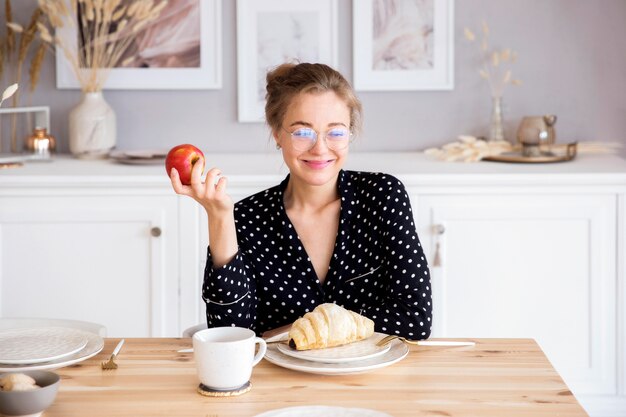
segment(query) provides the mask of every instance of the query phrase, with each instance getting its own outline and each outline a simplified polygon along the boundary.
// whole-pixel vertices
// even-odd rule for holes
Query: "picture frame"
[[[264,122],[266,72],[284,62],[317,62],[336,67],[338,60],[338,41],[337,0],[291,0],[287,2],[283,0],[237,0],[237,32],[238,116],[239,122]]]
[[[191,68],[111,68],[103,88],[123,90],[133,89],[156,90],[221,89],[222,82],[222,0],[198,0],[200,10],[200,66]],[[79,89],[80,87],[70,63],[66,59],[62,49],[57,45],[56,50],[57,89]],[[65,24],[59,35],[72,40],[70,47],[76,50],[77,46],[76,25],[69,25]]]
[[[454,0],[393,0],[380,3],[376,0],[361,0],[353,2],[353,64],[354,88],[359,91],[452,90],[454,86]]]
[[[26,107],[12,107],[0,108],[0,155],[12,157],[24,155],[24,139],[32,134],[35,128],[44,128],[50,133],[50,110],[49,106],[28,106]]]

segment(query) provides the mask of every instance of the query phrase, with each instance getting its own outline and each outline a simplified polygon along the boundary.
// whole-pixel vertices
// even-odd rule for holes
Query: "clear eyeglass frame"
[[[284,131],[290,134],[292,147],[297,150],[302,151],[308,151],[314,147],[321,133],[309,127],[301,127],[294,130],[290,131],[282,127]],[[353,139],[353,133],[348,129],[344,127],[333,127],[324,132],[324,136],[323,136],[327,147],[332,150],[342,150],[347,148]],[[328,136],[334,131],[338,133],[339,131],[348,132],[347,139],[337,139],[337,136]],[[297,135],[299,131],[302,135]]]

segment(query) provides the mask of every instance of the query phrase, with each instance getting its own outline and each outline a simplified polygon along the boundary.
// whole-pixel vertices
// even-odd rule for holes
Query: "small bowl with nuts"
[[[60,377],[56,373],[47,371],[28,371],[21,373],[6,373],[0,374],[0,415],[13,416],[25,416],[34,417],[38,416],[54,402],[60,381]]]

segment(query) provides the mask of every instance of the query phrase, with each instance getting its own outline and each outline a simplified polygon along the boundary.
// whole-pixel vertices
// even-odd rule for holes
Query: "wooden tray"
[[[544,163],[565,162],[573,160],[575,158],[577,151],[577,143],[572,143],[567,145],[565,154],[559,153],[559,154],[551,152],[544,152],[539,156],[535,156],[531,157],[522,155],[521,151],[503,153],[499,155],[494,155],[481,158],[485,161],[516,163]]]

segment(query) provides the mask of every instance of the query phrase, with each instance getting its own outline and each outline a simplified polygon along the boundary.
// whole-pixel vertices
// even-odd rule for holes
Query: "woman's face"
[[[348,154],[348,146],[342,149],[330,149],[325,138],[328,131],[332,135],[350,129],[350,111],[346,103],[333,92],[329,91],[321,93],[301,93],[293,98],[283,120],[282,129],[274,133],[274,137],[277,143],[281,147],[284,159],[295,185],[299,183],[320,186],[335,182]],[[299,150],[303,145],[294,145],[290,134],[301,128],[309,128],[317,132],[317,140],[311,149],[305,150]]]

